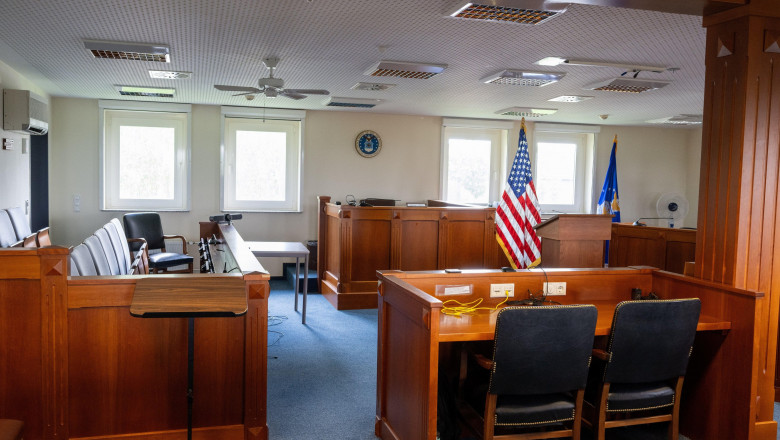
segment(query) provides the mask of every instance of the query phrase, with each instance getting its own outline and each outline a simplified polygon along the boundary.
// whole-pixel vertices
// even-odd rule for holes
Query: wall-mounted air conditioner
[[[23,90],[3,89],[3,129],[11,131],[20,131],[34,135],[45,135],[48,131],[47,104],[33,97],[28,90]]]

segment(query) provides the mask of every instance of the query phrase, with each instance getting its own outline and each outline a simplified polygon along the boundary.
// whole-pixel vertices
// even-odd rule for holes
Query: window
[[[101,210],[129,210],[184,211],[189,209],[189,145],[190,105],[139,103],[120,101],[99,101],[100,116],[103,133],[100,150],[101,162]]]
[[[501,194],[503,174],[501,170],[505,168],[506,144],[507,132],[506,123],[498,122],[491,127],[482,125],[492,121],[466,121],[445,119],[445,126],[443,130],[442,165],[442,199],[452,202],[461,203],[487,205],[499,199]]]
[[[557,127],[552,124],[536,124],[534,135],[534,154],[532,158],[534,180],[538,201],[543,212],[550,213],[562,212],[567,213],[588,213],[592,211],[594,148],[595,138],[593,133],[585,132],[590,127]]]
[[[301,165],[301,128],[304,112],[275,110],[264,117],[256,115],[257,109],[223,108],[224,121],[223,126],[224,143],[222,162],[223,170],[222,193],[222,211],[300,211]]]

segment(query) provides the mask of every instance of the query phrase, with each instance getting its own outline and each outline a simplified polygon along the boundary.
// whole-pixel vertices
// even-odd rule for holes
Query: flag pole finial
[[[526,130],[525,123],[525,119],[523,116],[521,119],[521,127],[524,131]]]

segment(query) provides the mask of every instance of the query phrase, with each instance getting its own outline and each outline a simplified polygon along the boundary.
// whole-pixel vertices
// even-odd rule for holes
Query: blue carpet
[[[293,309],[293,288],[284,281],[275,281],[271,281],[271,293],[269,298],[268,399],[268,414],[269,436],[270,440],[373,440],[376,399],[376,370],[377,310],[337,311],[319,294],[308,295],[307,325],[301,325],[301,294],[297,313]]]

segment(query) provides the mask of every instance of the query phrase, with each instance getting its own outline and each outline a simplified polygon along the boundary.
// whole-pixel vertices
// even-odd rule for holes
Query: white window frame
[[[99,100],[99,125],[101,129],[99,139],[99,175],[100,183],[99,187],[100,209],[104,211],[141,211],[145,210],[164,211],[189,211],[191,204],[190,192],[191,136],[191,105],[184,104]],[[175,129],[174,200],[149,199],[119,199],[119,150],[118,139],[119,127],[117,123],[122,121],[139,126],[171,127]]]
[[[489,200],[485,201],[484,205],[493,205],[500,199],[506,177],[507,159],[506,161],[508,131],[514,126],[511,121],[478,120],[468,119],[444,118],[442,127],[440,198],[444,200],[456,203],[463,202],[450,199],[448,193],[449,151],[449,141],[451,137],[463,139],[486,140],[491,141],[490,177]]]
[[[596,137],[600,130],[600,126],[571,125],[563,124],[536,123],[534,127],[532,163],[534,180],[537,191],[541,183],[538,168],[538,153],[540,143],[576,143],[577,149],[575,179],[575,200],[573,204],[543,204],[540,199],[540,208],[543,214],[572,213],[593,213],[593,206]]]
[[[237,107],[222,107],[221,140],[221,188],[220,209],[224,212],[236,211],[249,212],[301,212],[301,193],[303,185],[303,137],[306,112],[299,110],[269,109]],[[235,129],[257,127],[261,124],[266,124],[273,131],[284,131],[288,134],[287,139],[286,201],[252,201],[236,200],[235,195],[236,178],[235,173],[236,148],[235,143]]]

